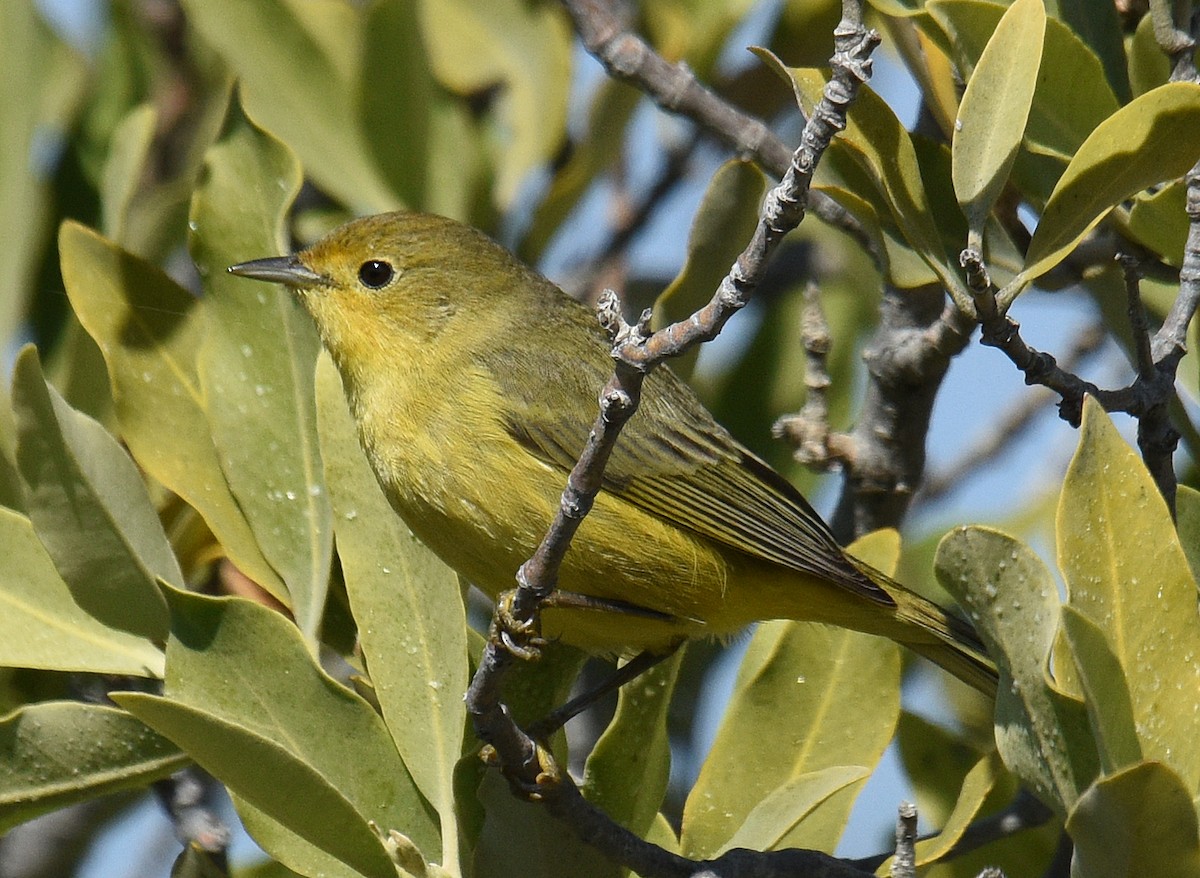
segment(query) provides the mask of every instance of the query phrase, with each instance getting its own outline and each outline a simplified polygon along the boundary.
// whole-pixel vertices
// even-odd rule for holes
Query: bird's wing
[[[684,383],[663,368],[648,375],[639,410],[624,428],[605,471],[604,489],[658,517],[748,555],[829,580],[882,604],[893,604],[892,598],[846,559],[828,528],[796,489],[719,425]],[[565,476],[578,459],[596,410],[572,407],[580,416],[572,419],[570,411],[552,410],[538,388],[551,381],[575,399],[594,399],[611,373],[611,360],[602,352],[560,358],[539,351],[536,358],[518,357],[490,370],[500,383],[509,409],[505,416],[510,433],[529,453],[561,470]]]

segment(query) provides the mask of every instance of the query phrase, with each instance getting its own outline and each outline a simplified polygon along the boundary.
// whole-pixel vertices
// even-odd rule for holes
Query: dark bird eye
[[[390,263],[379,260],[370,260],[363,263],[360,267],[358,275],[361,282],[370,289],[379,289],[385,286],[393,279],[395,272]]]

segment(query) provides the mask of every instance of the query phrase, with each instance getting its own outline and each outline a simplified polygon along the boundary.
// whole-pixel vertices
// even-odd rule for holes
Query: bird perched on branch
[[[449,565],[493,596],[512,587],[517,569],[534,552],[555,512],[568,474],[582,449],[613,361],[595,315],[480,232],[444,217],[402,211],[351,221],[296,255],[261,259],[230,267],[232,274],[290,286],[308,311],[341,374],[363,446],[390,503],[411,530]],[[816,621],[887,637],[916,651],[977,688],[994,694],[997,674],[970,625],[846,554],[799,491],[722,428],[687,386],[664,367],[646,378],[640,408],[617,441],[592,511],[583,522],[560,570],[559,589],[582,599],[545,610],[545,633],[598,653],[664,652],[686,638],[730,635],[753,621],[778,618]]]

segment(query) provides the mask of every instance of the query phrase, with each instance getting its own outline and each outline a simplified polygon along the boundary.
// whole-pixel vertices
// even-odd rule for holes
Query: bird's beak
[[[280,283],[294,288],[303,289],[328,284],[328,278],[311,270],[302,264],[296,256],[262,258],[229,266],[228,271],[235,275],[268,282]]]

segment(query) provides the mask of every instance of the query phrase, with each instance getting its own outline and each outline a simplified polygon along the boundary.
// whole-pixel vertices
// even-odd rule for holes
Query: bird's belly
[[[559,590],[630,605],[632,612],[609,609],[551,609],[545,614],[544,634],[594,652],[626,654],[644,649],[663,648],[686,637],[728,634],[742,626],[741,614],[726,606],[729,567],[724,557],[706,541],[685,530],[672,526],[614,495],[602,492],[577,534],[559,572]],[[515,464],[510,447],[503,474],[484,463],[497,458],[478,442],[473,461],[444,461],[433,466],[424,458],[386,487],[393,506],[414,533],[445,562],[492,597],[515,586],[518,567],[533,554],[557,510],[566,475],[523,453]],[[390,460],[387,470],[397,472],[399,462]],[[737,622],[721,624],[737,615]]]

